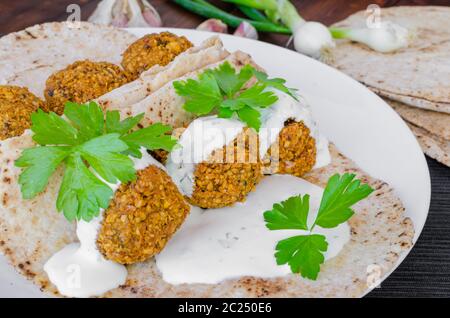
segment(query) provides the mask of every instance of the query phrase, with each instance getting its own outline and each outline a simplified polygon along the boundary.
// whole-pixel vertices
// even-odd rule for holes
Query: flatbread
[[[409,106],[399,102],[393,101],[389,99],[384,99],[406,122],[417,139],[424,153],[442,163],[450,167],[450,114],[421,109]]]
[[[96,25],[85,22],[79,22],[79,28],[73,28],[69,22],[53,22],[33,26],[21,31],[9,34],[0,39],[0,85],[8,84],[27,87],[35,94],[42,98],[47,78],[56,71],[61,69],[78,60],[104,61],[120,65],[122,54],[129,45],[138,38],[126,31],[111,27]]]
[[[144,116],[140,123],[145,127],[156,122],[162,122],[176,128],[182,127],[187,125],[194,119],[194,115],[185,111],[182,107],[184,103],[184,98],[178,95],[175,90],[173,85],[174,79],[139,102],[129,106],[118,108],[122,118],[123,117],[135,116],[144,112]],[[196,70],[176,79],[176,81],[197,78],[199,74],[208,69],[215,68],[227,60],[234,68],[238,70],[247,64],[251,64],[258,69],[262,69],[255,64],[249,55],[240,51],[236,51],[223,60],[206,66]]]
[[[146,262],[129,266],[129,275],[126,284],[107,293],[105,297],[360,297],[369,289],[368,284],[388,274],[402,254],[411,248],[414,229],[411,220],[404,217],[404,207],[390,186],[382,181],[371,178],[332,146],[331,150],[332,162],[329,166],[311,172],[305,178],[309,181],[323,187],[333,173],[355,172],[359,178],[375,187],[375,191],[370,197],[355,206],[356,215],[350,220],[351,232],[351,239],[338,256],[324,263],[318,281],[309,281],[294,275],[273,279],[266,279],[247,277],[225,281],[216,285],[198,284],[171,285],[163,281],[153,259]],[[31,134],[24,135],[0,142],[0,161],[2,168],[0,177],[0,249],[18,271],[38,285],[45,292],[58,295],[55,287],[49,281],[42,267],[50,257],[68,243],[76,241],[74,225],[68,223],[62,215],[56,212],[55,203],[58,187],[62,177],[59,170],[51,179],[46,191],[33,200],[23,200],[17,182],[20,170],[14,166],[14,162],[20,155],[21,150],[32,145]]]
[[[383,96],[403,103],[421,108],[450,113],[450,7],[426,6],[401,6],[381,9],[381,20],[393,22],[408,28],[414,32],[415,36],[410,47],[388,54],[384,54],[374,51],[361,44],[351,42],[347,40],[340,40],[334,51],[330,64],[366,85],[375,92]],[[340,27],[366,27],[366,18],[365,11],[361,11],[334,25]]]
[[[105,108],[112,109],[117,109],[132,105],[142,100],[161,87],[168,82],[173,80],[186,74],[222,60],[230,54],[222,47],[224,46],[217,35],[206,40],[200,45],[191,48],[177,56],[172,62],[165,66],[156,65],[141,74],[137,80],[122,86],[98,98],[97,102]]]
[[[429,157],[433,158],[447,166],[450,167],[450,141],[442,138],[432,133],[409,122],[406,122],[416,137],[422,149]]]
[[[402,103],[386,99],[384,100],[405,120],[417,126],[422,128],[430,133],[435,135],[443,139],[450,141],[450,114],[421,109],[414,107],[412,107]]]

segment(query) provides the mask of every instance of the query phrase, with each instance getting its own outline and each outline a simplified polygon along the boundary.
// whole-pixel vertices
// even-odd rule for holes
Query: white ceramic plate
[[[414,243],[419,236],[427,218],[431,193],[429,171],[423,154],[414,136],[404,122],[385,102],[362,85],[340,72],[314,60],[289,50],[262,42],[226,35],[220,35],[228,51],[241,50],[250,54],[258,64],[265,68],[271,77],[282,77],[288,80],[288,86],[298,88],[300,93],[305,97],[312,107],[314,116],[322,132],[347,156],[351,158],[363,169],[375,177],[384,180],[394,187],[406,207],[406,215],[413,220],[415,228]],[[37,297],[42,296],[38,289],[15,272],[1,257],[0,262],[0,297]],[[164,29],[187,37],[196,45],[213,34],[211,33],[180,29]],[[162,31],[163,29],[131,29],[129,31],[139,36],[149,33]],[[398,265],[405,258],[399,260]]]

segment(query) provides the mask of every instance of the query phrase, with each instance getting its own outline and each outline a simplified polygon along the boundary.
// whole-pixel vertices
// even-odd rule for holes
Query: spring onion
[[[379,52],[386,53],[394,51],[408,46],[411,40],[412,36],[411,32],[407,29],[399,25],[387,21],[381,23],[376,27],[371,28],[349,29],[329,28],[334,38],[341,39],[349,39],[366,45],[372,49]]]
[[[262,13],[258,10],[253,8],[241,5],[237,5],[238,9],[250,19],[254,21],[266,22],[270,22],[270,20]]]
[[[290,34],[291,31],[287,28],[270,22],[254,21],[237,17],[222,10],[205,1],[197,0],[172,0],[184,8],[197,14],[209,18],[214,18],[222,20],[226,24],[232,27],[237,27],[243,22],[247,22],[254,26],[258,31],[279,33],[286,34]]]
[[[243,5],[266,12],[272,12],[271,17],[278,17],[284,25],[286,25],[291,31],[294,37],[294,46],[297,51],[315,58],[319,58],[330,48],[334,47],[334,42],[331,34],[327,27],[320,23],[316,22],[307,22],[299,15],[294,5],[289,0],[223,0],[226,2],[230,2],[239,5]]]

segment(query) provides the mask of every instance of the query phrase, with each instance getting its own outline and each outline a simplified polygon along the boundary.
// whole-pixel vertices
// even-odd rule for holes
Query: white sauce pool
[[[248,275],[257,277],[268,278],[283,276],[291,273],[289,265],[280,266],[276,264],[274,256],[276,245],[278,241],[291,236],[305,234],[303,230],[289,230],[271,231],[266,228],[263,216],[264,211],[272,209],[272,204],[299,194],[311,194],[309,224],[313,222],[319,205],[323,189],[312,184],[302,179],[287,175],[273,175],[264,179],[254,192],[249,195],[246,202],[237,204],[231,207],[218,209],[204,210],[193,207],[190,216],[160,254],[156,256],[156,263],[165,281],[171,284],[196,283],[214,284],[229,279]],[[324,229],[316,227],[313,233],[320,233],[325,235],[329,244],[328,250],[325,255],[326,260],[337,255],[350,238],[349,224],[345,223],[333,229]]]
[[[52,256],[44,265],[44,269],[50,280],[57,288],[61,294],[70,297],[87,297],[100,296],[106,292],[119,286],[125,283],[127,275],[127,270],[125,266],[109,260],[105,259],[98,249],[96,243],[98,232],[100,228],[103,217],[103,210],[101,210],[99,216],[88,222],[82,220],[77,223],[77,236],[80,242],[70,244]],[[138,159],[132,158],[136,170],[140,170],[152,165],[163,169],[165,168],[142,148],[142,158]],[[115,193],[121,184],[108,184]]]

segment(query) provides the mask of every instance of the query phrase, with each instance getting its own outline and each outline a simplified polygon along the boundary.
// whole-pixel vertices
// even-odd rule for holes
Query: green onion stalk
[[[208,2],[203,0],[172,0],[177,4],[190,11],[207,18],[213,18],[222,20],[226,24],[232,27],[237,28],[241,23],[246,22],[252,25],[256,30],[264,32],[269,32],[285,34],[290,34],[291,32],[288,28],[274,23],[269,21],[256,21],[248,19],[241,18],[233,15],[218,8],[214,6]]]
[[[285,25],[291,30],[294,36],[294,45],[297,51],[301,52],[316,58],[322,57],[335,45],[333,39],[347,39],[364,44],[376,51],[384,53],[392,52],[408,46],[415,37],[408,29],[388,21],[382,22],[371,27],[355,29],[348,29],[332,27],[327,29],[326,25],[316,22],[307,22],[299,15],[294,5],[289,0],[223,0],[242,6],[246,6],[263,11],[267,14],[272,11],[271,16],[276,16]],[[275,9],[276,14],[272,13]]]
[[[320,59],[324,52],[333,47],[334,43],[332,35],[326,26],[317,22],[307,22],[300,16],[295,6],[289,0],[225,0],[223,1],[233,3],[237,5],[244,6],[263,11],[269,16],[279,20],[283,24],[288,27],[293,35],[293,41],[295,49],[299,52]]]
[[[333,27],[328,28],[321,23],[312,21],[305,21],[299,14],[295,6],[288,0],[222,0],[226,2],[235,4],[250,19],[243,19],[232,15],[214,6],[205,0],[173,0],[178,4],[191,11],[206,17],[219,19],[231,27],[237,27],[243,22],[247,22],[253,25],[258,31],[292,34],[294,46],[297,51],[315,58],[326,59],[330,51],[335,45],[334,39],[349,39],[366,45],[376,51],[384,53],[394,51],[408,46],[413,38],[412,34],[406,29],[391,22],[383,22],[370,28],[352,29],[346,29]]]

